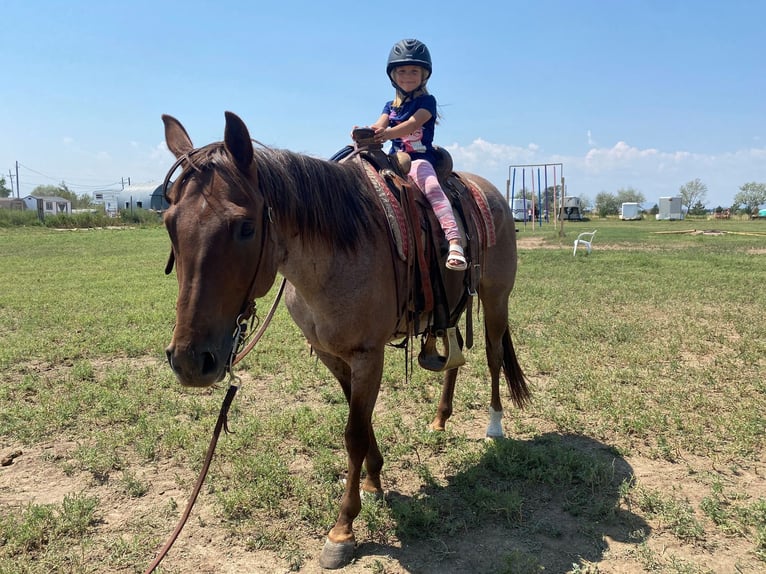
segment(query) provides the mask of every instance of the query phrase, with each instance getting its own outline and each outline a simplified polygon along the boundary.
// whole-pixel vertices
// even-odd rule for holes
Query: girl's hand
[[[382,143],[386,141],[386,140],[391,138],[386,136],[386,132],[387,128],[385,127],[375,127],[375,131],[374,140],[377,143]]]

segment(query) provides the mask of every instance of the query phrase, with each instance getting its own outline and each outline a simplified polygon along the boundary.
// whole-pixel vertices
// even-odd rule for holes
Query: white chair
[[[592,242],[597,230],[590,232],[586,232],[580,233],[574,241],[574,245],[573,256],[576,256],[578,245],[583,245],[586,249],[587,254],[590,254],[592,250]]]

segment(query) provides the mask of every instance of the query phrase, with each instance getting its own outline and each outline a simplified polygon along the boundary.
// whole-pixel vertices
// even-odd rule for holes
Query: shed
[[[72,211],[71,201],[67,199],[55,196],[38,196],[30,195],[23,198],[25,204],[27,209],[31,209],[37,211],[39,217],[63,214],[71,215]]]

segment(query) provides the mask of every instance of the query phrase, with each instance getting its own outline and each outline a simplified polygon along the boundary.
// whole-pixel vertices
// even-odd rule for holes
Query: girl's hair
[[[405,98],[401,91],[397,88],[393,102],[392,106],[397,107],[401,106],[404,102]],[[428,91],[424,85],[422,88],[418,90],[412,95],[412,99],[424,95],[428,95]]]

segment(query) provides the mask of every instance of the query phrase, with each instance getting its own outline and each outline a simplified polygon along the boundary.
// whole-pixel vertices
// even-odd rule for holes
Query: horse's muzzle
[[[223,379],[226,371],[225,361],[221,361],[218,354],[208,350],[198,352],[190,348],[180,350],[172,344],[166,348],[166,357],[171,368],[182,385],[194,387],[207,387]]]

